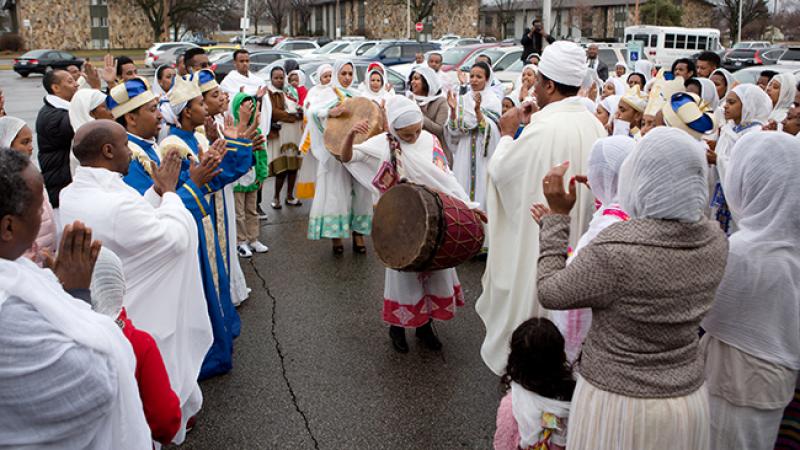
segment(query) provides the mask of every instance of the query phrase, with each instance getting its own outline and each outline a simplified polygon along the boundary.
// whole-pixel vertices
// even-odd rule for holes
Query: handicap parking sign
[[[630,60],[633,62],[638,61],[639,57],[638,56],[638,52],[634,51],[632,52],[630,52]]]

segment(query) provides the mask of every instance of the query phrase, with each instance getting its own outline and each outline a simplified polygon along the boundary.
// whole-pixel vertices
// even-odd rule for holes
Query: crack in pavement
[[[288,377],[285,362],[285,357],[278,339],[276,329],[276,320],[277,300],[268,287],[265,279],[260,273],[252,259],[249,262],[256,275],[261,282],[263,288],[272,302],[271,325],[271,333],[280,362],[281,373],[292,400],[293,405],[303,420],[307,432],[313,443],[316,450],[319,450],[319,444],[310,427],[310,423],[307,416],[300,408],[297,397],[293,389],[290,381]]]

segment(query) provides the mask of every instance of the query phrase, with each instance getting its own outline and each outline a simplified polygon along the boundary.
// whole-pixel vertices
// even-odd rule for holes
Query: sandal
[[[365,245],[359,245],[356,240],[355,238],[357,237],[361,237],[363,243],[363,235],[359,234],[354,234],[353,237],[352,242],[352,246],[354,253],[358,254],[362,254],[362,255],[367,253],[367,250]]]
[[[335,242],[337,241],[332,241],[334,242],[332,249],[333,253],[335,256],[339,256],[343,255],[344,251],[344,247],[340,240],[338,245]]]
[[[285,201],[286,205],[293,206],[302,206],[302,202],[296,198],[294,198],[291,200],[288,199],[288,197]]]
[[[273,209],[278,210],[282,209],[280,202],[277,202],[273,201],[270,205]]]

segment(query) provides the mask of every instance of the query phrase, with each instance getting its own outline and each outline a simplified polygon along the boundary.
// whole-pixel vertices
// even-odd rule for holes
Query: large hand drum
[[[372,238],[377,256],[387,267],[402,271],[420,272],[444,269],[454,267],[473,257],[482,250],[484,239],[483,225],[476,213],[459,200],[443,193],[434,191],[424,186],[408,183],[402,183],[393,187],[380,198],[375,210],[372,233]]]
[[[369,122],[370,131],[367,135],[357,134],[354,140],[354,144],[359,144],[374,136],[383,132],[383,122],[380,109],[376,103],[368,99],[359,97],[346,99],[343,104],[347,110],[342,115],[328,118],[326,128],[324,134],[324,143],[327,149],[333,154],[337,156],[341,155],[341,151],[342,144],[348,134],[357,123],[366,120]]]

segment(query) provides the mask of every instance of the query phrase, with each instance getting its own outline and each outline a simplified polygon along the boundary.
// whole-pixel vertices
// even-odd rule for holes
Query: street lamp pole
[[[241,26],[242,26],[242,30],[241,47],[244,48],[245,44],[247,29],[249,25],[248,10],[249,10],[248,5],[248,0],[244,0],[244,11],[243,18]]]
[[[411,5],[410,0],[407,0],[407,10],[406,37],[407,39],[411,39],[411,31],[410,27],[411,19]]]
[[[743,0],[739,0],[738,22],[737,43],[741,42],[742,22]]]

